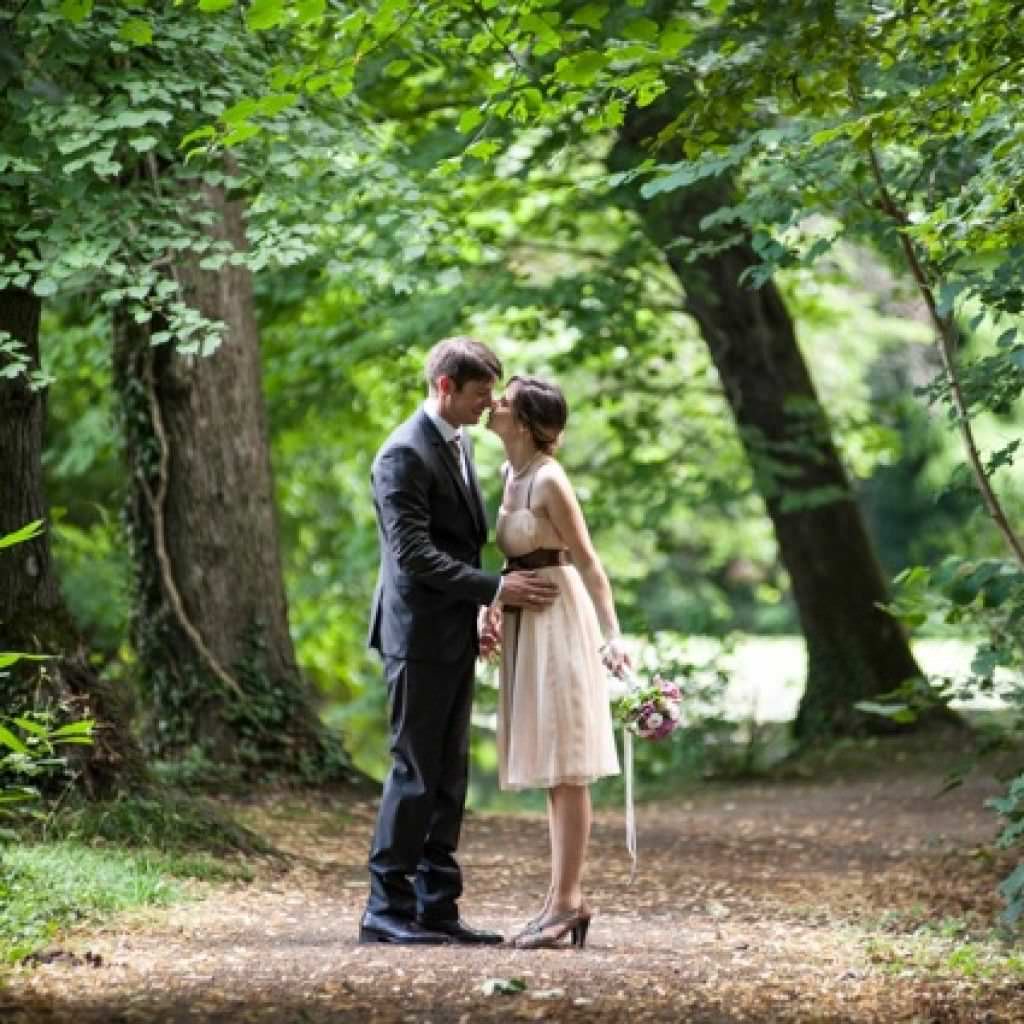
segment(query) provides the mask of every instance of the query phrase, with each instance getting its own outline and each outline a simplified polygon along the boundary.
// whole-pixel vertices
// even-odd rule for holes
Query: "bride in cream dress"
[[[552,857],[550,890],[538,915],[512,940],[518,948],[551,947],[569,936],[573,945],[584,946],[591,915],[582,894],[581,878],[591,823],[590,782],[619,772],[607,691],[606,667],[618,671],[629,664],[620,636],[611,587],[593,546],[576,495],[554,453],[568,417],[564,395],[555,384],[533,377],[513,377],[492,410],[488,426],[503,442],[508,459],[503,469],[505,485],[497,526],[497,542],[507,560],[507,569],[531,569],[557,585],[560,595],[542,612],[503,606],[501,617],[491,614],[483,632],[501,633],[500,698],[498,720],[499,783],[503,789],[543,788],[547,790]]]

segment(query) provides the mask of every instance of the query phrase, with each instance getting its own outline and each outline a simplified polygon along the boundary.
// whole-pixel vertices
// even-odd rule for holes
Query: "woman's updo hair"
[[[568,410],[564,394],[558,385],[535,376],[514,376],[507,381],[506,390],[511,394],[511,407],[514,417],[527,428],[537,448],[546,454],[554,453],[567,422]]]

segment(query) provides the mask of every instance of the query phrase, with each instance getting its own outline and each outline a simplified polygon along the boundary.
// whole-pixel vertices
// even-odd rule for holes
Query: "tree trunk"
[[[348,771],[342,747],[327,734],[315,713],[313,697],[297,666],[289,630],[262,391],[258,330],[254,319],[251,280],[247,270],[229,266],[215,273],[191,263],[178,268],[187,301],[207,318],[227,325],[223,344],[209,357],[182,355],[173,344],[150,346],[150,335],[163,324],[139,324],[124,314],[115,317],[115,379],[121,402],[126,452],[133,479],[130,515],[137,574],[134,631],[142,683],[152,703],[146,742],[161,756],[179,757],[191,751],[252,776],[273,772],[318,779]],[[244,227],[240,204],[226,200],[221,190],[206,189],[202,201],[219,216],[213,234],[243,249]]]
[[[719,180],[660,195],[648,202],[630,196],[648,236],[661,249],[684,289],[687,310],[697,322],[716,367],[773,526],[782,559],[788,572],[807,648],[806,686],[794,728],[801,740],[892,728],[888,720],[855,711],[853,703],[876,697],[921,674],[900,624],[877,606],[888,601],[886,582],[832,440],[827,417],[819,402],[797,343],[793,322],[773,281],[756,288],[740,283],[741,274],[761,262],[745,240],[687,263],[684,249],[670,245],[681,237],[706,240],[710,234],[700,227],[703,217],[731,202],[729,183]],[[643,147],[671,123],[671,111],[657,107],[631,110],[608,162],[615,171],[634,166],[652,151]]]
[[[65,749],[89,796],[102,796],[140,784],[145,774],[141,751],[129,728],[131,701],[121,689],[98,679],[88,665],[88,650],[65,605],[53,564],[48,533],[44,531],[34,539],[0,550],[0,650],[51,655],[48,661],[15,663],[8,678],[1,680],[0,716],[10,716],[29,710],[49,710],[61,722],[90,717],[97,723],[93,745]],[[45,389],[33,390],[25,374],[12,378],[0,378],[0,535],[11,533],[33,521],[47,518],[41,457],[46,410]],[[25,290],[9,288],[0,291],[0,329],[23,344],[31,371],[39,368],[39,298]]]

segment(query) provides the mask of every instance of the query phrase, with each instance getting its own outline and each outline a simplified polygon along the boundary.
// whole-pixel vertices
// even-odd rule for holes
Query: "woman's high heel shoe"
[[[543,912],[528,921],[521,930],[511,937],[510,942],[514,947],[518,940],[535,931],[537,927],[544,918]]]
[[[538,924],[547,916],[548,908],[551,898],[550,892],[546,897],[542,909],[534,916],[514,935],[509,940],[510,944],[514,944],[516,940],[535,930]]]
[[[591,916],[588,911],[585,917],[580,917],[577,924],[571,928],[571,946],[577,946],[582,950],[585,945],[588,931],[590,926]]]
[[[569,934],[572,947],[584,949],[592,915],[588,907],[584,904],[579,907],[536,922],[533,926],[513,939],[513,947],[522,949],[554,948]]]

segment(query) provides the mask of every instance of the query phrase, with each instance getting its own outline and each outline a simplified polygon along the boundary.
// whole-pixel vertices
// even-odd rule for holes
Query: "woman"
[[[620,636],[610,584],[594,549],[578,501],[565,473],[553,456],[567,419],[567,405],[559,387],[536,377],[513,377],[491,412],[488,426],[502,440],[507,456],[504,493],[497,526],[497,543],[507,558],[507,569],[534,569],[559,586],[559,597],[542,612],[503,607],[498,733],[499,782],[503,790],[540,787],[547,790],[552,859],[550,888],[540,913],[512,940],[517,948],[551,947],[569,935],[573,945],[584,946],[591,916],[582,894],[581,878],[591,822],[590,782],[619,771],[608,699],[605,666],[617,672],[629,664]]]

